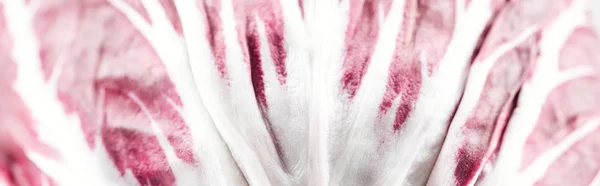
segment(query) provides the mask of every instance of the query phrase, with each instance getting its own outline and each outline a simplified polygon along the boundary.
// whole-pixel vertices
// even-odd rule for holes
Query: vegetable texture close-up
[[[233,186],[340,186],[364,185],[387,186],[482,186],[537,185],[600,186],[600,0],[0,0],[0,186],[194,186],[198,185]]]

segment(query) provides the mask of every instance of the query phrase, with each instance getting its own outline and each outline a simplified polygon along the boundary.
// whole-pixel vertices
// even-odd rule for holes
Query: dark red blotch
[[[117,128],[104,128],[102,131],[102,139],[105,145],[107,152],[122,175],[124,175],[126,170],[130,169],[135,177],[141,185],[155,186],[156,185],[173,185],[175,182],[175,178],[173,173],[169,167],[164,151],[161,148],[156,137],[152,135],[145,134],[127,129]]]
[[[264,82],[263,78],[264,74],[262,67],[262,63],[260,49],[260,42],[258,33],[256,29],[256,24],[249,18],[248,25],[246,37],[247,46],[250,63],[251,74],[251,78],[254,90],[255,96],[257,100],[261,107],[264,107],[264,110],[268,108],[265,91]]]
[[[226,46],[224,42],[223,30],[220,15],[219,17],[220,9],[220,0],[212,0],[210,1],[204,1],[204,4],[200,8],[205,10],[207,25],[207,30],[206,37],[210,45],[215,62],[214,62],[221,77],[225,79],[228,77],[226,68],[225,64],[226,56],[225,57]]]
[[[353,98],[360,84],[370,62],[370,59],[376,44],[379,30],[378,13],[378,0],[365,0],[361,3],[360,0],[356,0],[351,3],[350,19],[345,36],[345,54],[343,65],[343,73],[341,81],[343,89],[346,90],[350,98]]]
[[[456,157],[457,165],[454,171],[455,180],[457,186],[464,186],[468,184],[475,176],[478,170],[481,165],[482,158],[484,154],[482,152],[474,151],[468,151],[466,147],[462,146],[458,151]]]
[[[175,106],[181,106],[182,104],[171,82],[165,78],[146,85],[127,77],[105,78],[97,81],[95,87],[105,91],[105,105],[112,105],[111,109],[117,108],[122,109],[124,113],[143,114],[140,106],[135,103],[127,94],[131,93],[135,94],[150,112],[156,121],[168,121],[168,123],[158,123],[160,129],[174,149],[178,158],[189,164],[196,163],[191,145],[192,141],[189,129],[176,109],[166,98],[171,99]],[[151,133],[124,128],[114,127],[107,123],[119,119],[117,115],[102,115],[104,122],[101,131],[101,138],[109,155],[121,173],[125,175],[125,170],[130,169],[141,185],[171,185],[175,184],[175,178],[167,161],[165,152],[161,147],[156,136]],[[134,128],[144,127],[150,130],[150,118],[133,121],[130,125],[141,125]],[[104,112],[108,114],[117,112]]]

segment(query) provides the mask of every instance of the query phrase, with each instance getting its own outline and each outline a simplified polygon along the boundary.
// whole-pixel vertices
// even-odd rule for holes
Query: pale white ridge
[[[543,177],[547,169],[562,155],[571,147],[577,142],[581,140],[597,129],[600,124],[600,118],[593,118],[585,123],[567,136],[555,146],[548,150],[542,154],[530,165],[522,172],[519,176],[521,183],[528,185],[531,185]]]
[[[573,67],[569,69],[561,71],[556,77],[556,82],[554,86],[556,87],[564,83],[580,78],[587,76],[593,76],[595,71],[594,71],[593,67],[588,65],[583,65],[585,66],[581,66]]]
[[[466,101],[461,101],[460,105],[465,107],[465,110],[461,114],[461,119],[458,123],[463,123],[467,116],[462,114],[470,112],[475,107],[480,95],[481,95],[486,81],[489,74],[493,66],[498,62],[499,58],[508,52],[512,50],[531,36],[538,30],[537,26],[526,28],[523,32],[522,32],[515,38],[500,46],[497,49],[484,59],[476,61],[471,68],[470,74],[468,80],[466,84],[465,91],[463,98]]]
[[[402,159],[403,161],[390,160],[393,168],[384,172],[395,173],[384,177],[384,185],[399,185],[403,184],[413,166],[422,166],[413,164],[417,157],[427,159],[425,163],[436,160],[428,150],[423,151],[422,149],[433,149],[438,142],[443,139],[446,129],[446,122],[456,105],[462,91],[465,74],[465,69],[468,64],[470,56],[477,42],[477,37],[472,37],[475,35],[480,35],[491,16],[491,12],[489,0],[472,0],[466,10],[463,8],[464,2],[458,1],[455,6],[456,11],[456,24],[452,35],[452,39],[447,47],[446,53],[440,62],[438,67],[421,87],[420,95],[415,104],[415,107],[403,125],[400,135],[404,136],[398,140],[398,146],[396,159]],[[425,169],[430,169],[434,167],[428,167]],[[423,139],[432,139],[427,141]],[[422,153],[429,153],[429,155]]]
[[[114,166],[113,161],[106,150],[102,137],[98,132],[94,137],[94,147],[95,145],[94,154],[95,158],[100,162],[108,162],[106,163],[98,163],[98,165],[105,176],[109,180],[121,180],[121,182],[116,185],[118,186],[135,186],[140,185],[139,183],[133,174],[130,168],[124,168],[125,175],[121,175],[120,171]],[[97,96],[99,99],[96,105],[97,116],[104,116],[106,111],[105,110],[105,96],[106,92],[105,89],[100,89]],[[104,117],[100,117],[95,121],[95,126],[100,127],[104,124]],[[136,128],[132,130],[137,130]]]
[[[205,176],[191,175],[187,175],[184,179],[190,183],[209,183],[216,184],[215,182],[223,184],[229,182],[224,175],[231,175],[232,180],[238,180],[232,178],[240,174],[231,170],[231,168],[227,171],[223,172],[224,167],[227,162],[227,158],[222,156],[227,151],[222,143],[210,118],[207,114],[193,78],[193,74],[189,67],[190,65],[185,42],[182,37],[176,32],[167,17],[165,11],[158,1],[142,1],[142,4],[148,13],[153,25],[150,25],[131,7],[121,0],[110,0],[109,2],[126,16],[139,31],[145,36],[157,53],[164,65],[183,103],[182,108],[179,108],[183,118],[188,126],[192,137],[194,141],[194,156],[203,162]],[[226,165],[230,167],[235,165]]]
[[[285,94],[288,103],[283,103],[287,108],[290,116],[278,115],[276,110],[272,109],[273,113],[269,117],[277,118],[287,124],[287,130],[282,130],[289,136],[290,140],[294,140],[290,145],[290,149],[299,149],[291,152],[295,154],[291,161],[296,161],[294,165],[287,165],[292,175],[296,181],[295,184],[302,185],[308,184],[307,170],[308,166],[308,129],[309,123],[308,108],[311,78],[311,72],[308,49],[309,38],[299,6],[298,1],[280,0],[284,26],[284,47],[287,55],[285,62],[287,73],[287,78],[286,85],[282,88]]]
[[[280,104],[285,102],[283,87],[279,83],[273,59],[271,58],[271,54],[268,39],[267,41],[266,34],[264,24],[257,16],[253,16],[256,24],[259,42],[260,57],[261,63],[261,68],[263,72],[263,79],[265,95],[269,108],[267,112],[270,113],[270,111],[278,108],[272,108],[278,104]],[[290,114],[281,113],[283,108],[279,108],[276,112],[287,116]]]
[[[272,118],[271,123],[264,123],[265,125],[270,125],[273,135],[279,135],[275,137],[283,144],[291,145],[285,142],[289,138],[281,133],[275,133],[277,128],[283,128],[290,132],[302,132],[300,131],[289,131],[293,129],[285,125],[291,123],[290,112],[284,107],[288,105],[285,102],[287,96],[284,91],[284,87],[280,84],[274,63],[274,61],[271,57],[269,43],[266,37],[265,25],[259,17],[255,14],[254,19],[256,24],[257,34],[258,34],[261,65],[260,67],[263,72],[263,78],[265,98],[268,106],[267,115],[265,116],[272,116],[271,111],[278,113],[273,117],[268,118]],[[283,149],[288,148],[289,150],[289,146],[279,146]],[[292,146],[295,148],[302,148],[299,146]],[[282,125],[276,125],[278,124],[284,124]]]
[[[287,174],[283,170],[273,142],[258,107],[253,89],[249,65],[245,62],[244,49],[240,43],[236,22],[233,0],[223,0],[221,3],[221,9],[220,14],[222,21],[224,41],[226,48],[225,54],[226,58],[225,64],[229,77],[229,84],[228,91],[230,110],[227,111],[237,124],[236,125],[240,130],[241,134],[251,146],[263,166],[271,184],[276,185],[288,185],[290,180]],[[268,183],[249,183],[252,184],[263,185]]]
[[[94,150],[93,155],[99,161],[98,165],[107,180],[118,180],[118,183],[111,183],[117,186],[136,186],[141,185],[133,174],[132,170],[129,168],[124,168],[124,173],[122,176],[120,171],[114,166],[113,161],[104,147],[103,139],[101,135],[96,135],[94,140],[96,149]]]
[[[310,65],[312,70],[309,93],[310,97],[308,116],[309,116],[308,137],[308,165],[307,174],[309,180],[308,185],[324,186],[335,183],[330,182],[332,174],[337,174],[337,172],[333,172],[330,161],[331,157],[331,148],[330,144],[338,141],[331,137],[331,130],[335,131],[336,127],[333,122],[340,105],[337,101],[337,97],[340,86],[339,80],[341,65],[340,57],[342,54],[344,43],[344,35],[339,33],[344,33],[348,21],[344,16],[343,12],[348,9],[348,1],[339,2],[335,1],[305,0],[305,14],[304,14],[309,36],[309,48],[312,58]]]
[[[305,80],[296,76],[300,75],[291,73],[305,73],[299,68],[287,68],[293,65],[286,62],[287,77],[286,84],[281,84],[272,58],[268,39],[266,34],[265,25],[256,15],[255,20],[259,37],[260,49],[261,67],[264,73],[263,78],[265,95],[268,107],[266,114],[268,116],[273,133],[281,145],[279,147],[282,154],[282,163],[289,163],[289,167],[281,166],[292,177],[291,183],[298,184],[300,174],[299,170],[303,171],[306,164],[306,151],[308,146],[306,145],[307,125],[305,118],[306,108],[303,103],[308,100],[304,97],[306,89],[305,85],[298,81]],[[308,62],[306,61],[292,61],[295,63]],[[287,56],[291,57],[296,54],[291,54]]]
[[[208,112],[214,121],[214,124],[222,138],[227,144],[228,149],[218,148],[223,152],[231,151],[236,164],[228,164],[223,174],[242,176],[231,166],[239,166],[245,174],[241,178],[245,177],[248,183],[259,185],[270,185],[269,180],[257,154],[252,150],[233,123],[232,119],[225,113],[229,111],[225,106],[223,94],[226,92],[221,88],[221,84],[226,84],[219,76],[214,63],[214,58],[212,54],[208,43],[205,38],[207,32],[206,28],[206,24],[203,18],[205,12],[200,11],[197,7],[199,6],[197,1],[177,0],[175,2],[177,10],[182,22],[184,35],[189,57],[192,62],[190,64],[194,79],[196,83],[196,91],[201,93],[202,99],[197,101],[203,101],[206,107],[205,112]],[[241,183],[245,180],[233,179],[225,179],[226,183],[236,185]],[[230,162],[221,162],[223,164]],[[231,15],[227,17],[231,18]]]
[[[441,151],[435,164],[434,172],[442,172],[441,175],[448,176],[451,177],[439,177],[431,178],[438,180],[439,183],[452,183],[454,180],[454,173],[457,163],[455,160],[455,152],[461,147],[461,143],[465,137],[461,131],[466,123],[468,117],[475,107],[480,98],[489,74],[492,68],[499,58],[530,37],[537,30],[536,27],[531,27],[522,32],[515,38],[501,45],[486,58],[477,60],[473,64],[470,70],[464,93],[460,102],[458,110],[453,118]]]
[[[174,32],[174,31],[170,22],[163,7],[162,6],[159,1],[140,1],[143,6],[148,13],[148,15],[152,23],[152,27],[154,27],[154,29],[159,28],[169,29],[170,32]]]
[[[600,186],[600,171],[598,171],[591,182],[590,182],[589,186]]]
[[[55,64],[52,69],[52,73],[48,79],[48,83],[56,88],[60,75],[62,74],[63,66],[68,60],[68,55],[71,51],[70,48],[72,44],[75,40],[76,33],[74,33],[77,29],[77,27],[78,23],[72,24],[60,22],[56,24],[58,24],[66,28],[63,30],[68,30],[72,31],[63,35],[66,36],[65,43],[67,43],[67,45],[61,48],[61,50]],[[34,4],[40,4],[39,0],[33,2],[38,2]],[[73,16],[76,18],[78,17]]]
[[[360,166],[364,166],[364,158],[363,149],[367,149],[370,143],[363,141],[373,139],[365,136],[374,128],[373,121],[377,121],[378,107],[383,97],[388,80],[389,72],[389,67],[392,61],[396,47],[396,39],[403,24],[404,10],[405,0],[401,0],[392,2],[392,7],[379,32],[373,54],[366,71],[358,88],[349,112],[349,126],[342,126],[349,128],[346,146],[341,153],[338,171],[346,171],[345,175],[337,178],[339,180],[333,180],[332,186],[341,183],[349,183],[343,179],[357,180],[357,177],[344,177],[349,175],[358,174],[361,170]],[[393,173],[397,176],[399,174]]]
[[[396,114],[402,100],[403,93],[401,92],[399,92],[397,96],[393,99],[392,103],[387,112],[380,117],[382,118],[377,120],[381,123],[387,123],[385,124],[393,123],[395,120]]]
[[[481,185],[503,185],[517,180],[508,180],[504,178],[517,176],[516,175],[521,163],[523,150],[527,138],[535,127],[542,107],[548,95],[559,85],[569,79],[585,76],[588,71],[575,69],[575,71],[566,71],[568,75],[563,75],[565,71],[559,73],[558,64],[560,51],[567,39],[576,27],[584,23],[585,18],[581,10],[584,6],[586,0],[577,0],[554,21],[554,23],[542,31],[542,38],[540,42],[540,55],[536,63],[536,68],[530,80],[523,85],[516,109],[508,124],[497,160],[495,169],[482,180]]]
[[[126,95],[132,100],[140,107],[143,113],[150,121],[151,127],[158,141],[160,146],[163,150],[167,159],[169,165],[174,174],[175,178],[176,185],[200,185],[201,181],[199,180],[200,176],[199,172],[197,171],[191,166],[184,162],[176,156],[174,148],[170,144],[168,140],[158,125],[158,124],[152,116],[151,112],[147,109],[146,105],[133,93],[130,92]]]
[[[136,10],[131,7],[123,0],[108,0],[108,2],[127,17],[134,27],[139,30],[141,34],[142,34],[147,38],[153,37],[150,35],[152,31],[151,25],[147,22],[145,20],[140,14],[136,12]]]

